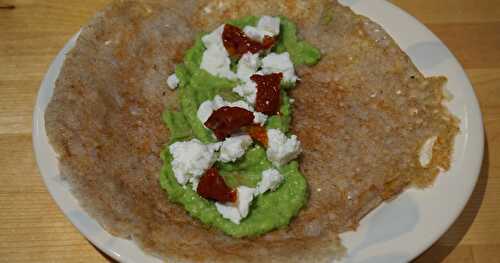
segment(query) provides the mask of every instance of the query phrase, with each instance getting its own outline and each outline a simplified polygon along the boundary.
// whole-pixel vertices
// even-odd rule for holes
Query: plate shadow
[[[488,180],[489,170],[489,153],[487,140],[485,140],[484,153],[483,161],[480,174],[474,190],[464,209],[460,215],[451,226],[436,243],[414,260],[412,263],[437,262],[441,262],[445,260],[450,253],[454,250],[463,238],[473,223],[479,211],[484,198],[484,196]],[[446,245],[441,245],[440,240],[446,240]]]

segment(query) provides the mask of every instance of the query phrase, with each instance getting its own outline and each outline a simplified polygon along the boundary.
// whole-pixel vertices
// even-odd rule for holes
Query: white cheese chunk
[[[194,178],[194,177],[189,180],[192,184],[192,190],[196,192],[197,192],[197,190],[199,183],[199,178]]]
[[[212,101],[208,100],[200,104],[200,105],[197,111],[197,116],[200,121],[200,122],[204,124],[209,118],[213,112],[214,110],[214,106]]]
[[[437,137],[435,136],[433,136],[431,137],[425,141],[420,150],[419,159],[419,161],[422,167],[427,167],[430,163],[431,162],[433,153],[432,154],[433,148],[433,147],[437,139]]]
[[[192,185],[192,190],[196,192],[199,184],[200,177],[192,177],[188,180]],[[221,142],[216,142],[218,143],[207,144],[207,147],[208,145],[210,151],[217,152],[218,152],[222,144]]]
[[[257,191],[253,188],[246,187],[241,185],[237,190],[238,199],[236,203],[222,203],[216,202],[215,204],[216,208],[221,215],[225,218],[236,224],[240,224],[240,221],[248,215],[249,209],[255,193]]]
[[[252,26],[246,26],[242,29],[246,36],[247,36],[251,39],[260,42],[262,42],[265,36],[267,35],[271,35],[270,33]]]
[[[217,211],[221,214],[223,218],[229,219],[232,223],[239,224],[242,217],[238,208],[238,204],[226,203],[222,203],[216,202],[215,204]]]
[[[227,106],[229,103],[223,99],[220,95],[216,95],[213,100],[213,104],[214,110],[218,109],[224,106]]]
[[[225,56],[228,56],[227,50],[225,48],[223,44],[222,34],[223,34],[225,24],[223,24],[216,29],[210,33],[202,37],[202,41],[206,49],[217,49],[225,53]]]
[[[184,185],[189,181],[192,182],[197,180],[217,159],[215,152],[219,146],[215,145],[207,145],[196,139],[193,139],[189,141],[177,142],[169,146],[169,150],[173,158],[172,165],[172,169],[176,179],[179,184]]]
[[[242,100],[237,100],[239,101],[231,102],[232,103],[226,102],[227,103],[223,106],[235,107],[239,107],[247,110],[253,112],[254,110],[252,106],[251,106],[246,102]]]
[[[288,139],[285,134],[277,129],[268,129],[267,133],[268,139],[268,147],[266,153],[269,160],[276,166],[281,166],[296,158],[300,153],[300,143],[295,135],[293,135]]]
[[[269,190],[272,191],[276,190],[284,179],[284,178],[283,174],[282,176],[279,171],[273,168],[263,171],[261,181],[257,184],[256,191],[257,194],[262,194]]]
[[[237,72],[237,76],[240,80],[245,81],[249,81],[249,79],[257,70],[260,66],[261,62],[259,58],[259,53],[253,54],[247,51],[240,59],[238,63]]]
[[[253,112],[254,116],[254,120],[252,121],[256,124],[258,124],[263,127],[269,117],[267,115],[260,112]]]
[[[257,85],[254,81],[250,80],[245,83],[239,85],[234,88],[233,87],[233,91],[242,97],[244,97],[246,101],[253,105],[255,104],[257,93]]]
[[[288,51],[280,54],[272,53],[268,54],[267,56],[262,59],[262,73],[267,74],[275,73],[279,73],[279,72],[283,73],[283,82],[289,82],[294,83],[299,79],[295,74],[293,63],[291,60]]]
[[[230,67],[231,61],[225,49],[220,49],[211,47],[204,51],[202,58],[201,65],[200,63],[200,68],[205,70],[212,75],[233,80],[237,78],[235,73],[231,71]]]
[[[208,146],[210,150],[215,152],[219,151],[222,145],[222,143],[221,142],[217,142],[215,143],[207,144],[207,146]]]
[[[167,78],[167,85],[168,85],[170,89],[174,90],[178,87],[179,83],[180,82],[175,73],[171,75]]]
[[[265,73],[261,70],[258,71],[254,74],[257,75],[262,75],[262,76],[267,74]]]
[[[275,36],[279,35],[280,31],[280,18],[278,17],[264,16],[262,16],[259,20],[257,24],[257,29],[268,32],[270,36]]]
[[[236,74],[230,70],[231,61],[228,53],[223,44],[222,34],[223,34],[225,24],[223,24],[212,32],[202,37],[202,41],[206,49],[203,54],[201,63],[200,68],[205,70],[211,74],[219,77],[231,79],[236,79]]]
[[[262,16],[259,20],[256,27],[252,26],[245,26],[242,31],[250,38],[256,41],[262,42],[265,36],[273,37],[279,35],[280,31],[280,18],[278,17]]]
[[[223,141],[220,150],[219,161],[224,162],[233,162],[242,157],[247,149],[252,143],[252,138],[247,135],[238,135],[240,136],[235,136],[227,138]]]

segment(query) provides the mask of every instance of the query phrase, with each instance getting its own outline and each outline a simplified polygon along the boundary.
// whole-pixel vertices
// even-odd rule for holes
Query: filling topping
[[[165,112],[164,119],[171,131],[172,142],[162,157],[167,164],[162,171],[162,187],[166,189],[172,200],[182,203],[191,214],[206,223],[215,225],[225,232],[235,236],[250,235],[251,226],[257,230],[252,233],[262,233],[287,224],[303,205],[307,197],[307,183],[299,171],[296,159],[301,152],[300,143],[295,135],[289,134],[288,129],[291,119],[291,109],[290,100],[286,91],[295,85],[298,79],[293,62],[312,65],[319,60],[319,51],[305,42],[298,41],[294,25],[285,18],[263,16],[259,18],[250,17],[228,24],[223,24],[212,32],[204,35],[186,55],[184,64],[178,65],[175,73],[168,78],[167,84],[173,89],[178,87],[181,100],[181,112]],[[269,223],[261,223],[268,218],[284,217]],[[284,32],[280,38],[280,28]]]
[[[225,101],[221,96],[216,95],[213,100],[207,100],[201,103],[197,111],[197,116],[204,126],[212,131],[216,139],[224,142],[215,144],[219,153],[217,160],[223,163],[232,163],[244,156],[246,150],[254,141],[267,148],[266,154],[269,161],[277,167],[284,165],[297,157],[300,152],[300,143],[294,135],[289,140],[286,135],[279,130],[263,128],[269,116],[278,115],[280,108],[280,96],[282,80],[293,83],[297,80],[293,64],[287,51],[281,54],[271,53],[261,59],[260,55],[275,45],[279,30],[279,18],[264,17],[259,20],[257,27],[247,26],[242,30],[238,27],[227,24],[219,27],[214,31],[202,38],[205,48],[200,67],[212,75],[231,79],[238,78],[240,83],[231,90],[245,99],[233,102]],[[259,195],[269,190],[273,191],[277,189],[284,178],[278,170],[272,168],[262,172],[260,181],[255,188],[246,188],[231,189],[226,183],[215,167],[210,168],[199,178],[199,170],[194,180],[176,180],[181,184],[193,181],[193,187],[201,197],[210,200],[216,201],[218,211],[226,218],[238,224],[242,218],[246,217],[253,195]],[[230,56],[239,58],[236,75],[230,68]],[[237,195],[241,191],[252,194],[252,198],[242,198]],[[173,163],[177,162],[173,151],[174,159]],[[204,165],[206,166],[213,163],[213,161]],[[243,129],[247,134],[241,134]]]

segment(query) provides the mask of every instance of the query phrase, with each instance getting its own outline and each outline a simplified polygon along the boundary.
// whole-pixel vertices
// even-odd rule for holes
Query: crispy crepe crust
[[[146,250],[166,259],[185,262],[258,262],[265,258],[268,262],[326,262],[343,253],[336,234],[356,227],[360,218],[384,200],[390,199],[411,185],[426,186],[432,183],[440,168],[448,169],[453,139],[457,132],[457,122],[442,105],[444,77],[424,78],[409,59],[379,26],[333,1],[192,1],[117,1],[100,13],[83,29],[75,47],[68,55],[56,84],[54,95],[45,115],[47,134],[59,157],[62,176],[69,181],[75,194],[87,211],[114,235],[135,239]],[[191,217],[179,206],[168,201],[158,181],[161,164],[159,153],[168,139],[168,132],[161,120],[161,114],[165,107],[177,107],[176,95],[166,87],[166,79],[191,45],[197,32],[210,30],[226,19],[250,15],[286,15],[298,24],[302,37],[322,49],[323,57],[318,66],[298,68],[302,81],[292,94],[295,99],[293,129],[303,143],[301,169],[310,183],[310,201],[288,228],[274,231],[258,238],[235,239],[202,225]],[[419,147],[432,135],[438,136],[431,165],[423,169],[418,162]]]

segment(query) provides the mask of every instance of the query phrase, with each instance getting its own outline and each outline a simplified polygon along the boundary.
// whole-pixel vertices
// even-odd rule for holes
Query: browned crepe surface
[[[281,262],[325,262],[337,255],[340,248],[336,233],[356,227],[360,218],[385,199],[391,198],[413,183],[423,186],[430,185],[438,172],[438,167],[448,168],[454,137],[457,131],[457,122],[442,105],[444,77],[425,78],[386,33],[374,23],[333,1],[225,1],[152,1],[142,2],[118,1],[96,16],[88,26],[84,27],[75,47],[68,55],[56,85],[54,96],[46,112],[46,129],[51,142],[60,158],[62,176],[69,180],[77,197],[88,212],[113,234],[134,239],[147,250],[162,257],[187,262],[257,262],[263,260]],[[235,239],[202,225],[192,218],[179,206],[168,201],[158,182],[160,164],[159,153],[168,139],[168,132],[161,120],[161,113],[165,107],[177,107],[176,95],[166,87],[166,79],[191,45],[197,32],[210,30],[227,19],[262,14],[287,16],[297,23],[302,36],[322,50],[323,58],[316,67],[299,67],[298,73],[302,80],[292,94],[295,99],[293,129],[303,143],[301,169],[310,184],[310,200],[305,208],[288,228],[272,232],[255,239]],[[419,149],[426,139],[434,135],[439,136],[430,168],[421,168],[418,161]]]

